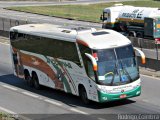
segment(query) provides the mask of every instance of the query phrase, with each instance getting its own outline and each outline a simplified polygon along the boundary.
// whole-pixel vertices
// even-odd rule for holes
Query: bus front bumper
[[[99,102],[104,103],[102,102],[106,102],[118,100],[129,98],[139,96],[141,93],[141,86],[139,86],[129,91],[123,92],[124,93],[111,94],[107,93],[109,94],[105,93],[103,93],[99,91],[98,90],[98,94]]]

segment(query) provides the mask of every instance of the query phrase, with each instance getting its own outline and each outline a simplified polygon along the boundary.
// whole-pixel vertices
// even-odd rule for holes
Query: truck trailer
[[[141,7],[137,7],[126,5],[120,4],[110,7],[106,8],[103,10],[103,14],[101,16],[101,20],[103,21],[102,28],[112,29],[122,33],[125,35],[134,37],[147,38],[156,40],[160,38],[160,10],[159,8]]]

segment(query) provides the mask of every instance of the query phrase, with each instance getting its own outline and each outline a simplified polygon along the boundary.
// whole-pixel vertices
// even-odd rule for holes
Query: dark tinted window
[[[118,59],[123,59],[133,57],[135,57],[135,55],[132,45],[127,46],[118,48],[115,49],[117,54]]]
[[[81,44],[79,44],[79,49],[81,53],[81,55],[83,59],[83,60],[85,63],[87,59],[88,59],[85,54],[86,53],[92,54],[91,53],[91,49],[90,48],[85,46]]]
[[[15,36],[12,32],[10,35],[11,41],[12,46],[18,49],[26,51],[35,53],[40,54],[47,56],[52,56],[50,57],[58,58],[75,62],[76,63],[79,65],[80,64],[78,55],[76,45],[74,42],[70,42],[59,40],[53,39],[42,37],[29,35],[18,33],[17,32]]]
[[[105,31],[100,31],[102,32],[96,32],[92,33],[92,35],[97,36],[98,35],[102,35],[109,34],[109,33]]]
[[[80,50],[83,61],[85,69],[87,74],[89,75],[89,70],[88,65],[89,67],[88,63],[91,61],[87,58],[89,57],[86,57],[85,53],[87,53],[91,54],[91,49],[90,48],[85,46],[81,44],[79,44],[79,50]]]

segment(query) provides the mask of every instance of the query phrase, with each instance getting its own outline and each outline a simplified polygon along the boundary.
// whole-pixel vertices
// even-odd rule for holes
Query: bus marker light
[[[93,53],[92,55],[96,60],[97,62],[98,60],[98,58],[97,53]]]
[[[141,63],[144,64],[146,63],[146,58],[144,53],[140,50],[139,49],[134,47],[135,50],[140,54],[141,58]]]
[[[107,97],[103,97],[103,100],[107,100]]]
[[[140,94],[140,91],[137,91],[136,95]]]

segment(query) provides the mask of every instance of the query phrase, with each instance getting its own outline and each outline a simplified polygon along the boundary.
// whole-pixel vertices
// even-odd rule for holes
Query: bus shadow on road
[[[127,104],[131,104],[137,102],[133,100],[131,100],[129,99],[116,101],[104,103],[100,103],[92,102],[91,100],[90,104],[86,105],[80,101],[79,97],[69,94],[66,94],[66,93],[62,91],[56,90],[46,87],[42,87],[42,89],[38,90],[37,90],[33,88],[28,86],[26,82],[22,79],[17,78],[17,77],[12,74],[7,74],[9,75],[4,75],[0,76],[0,82],[3,83],[14,86],[18,88],[22,89],[26,91],[32,92],[39,95],[43,97],[45,97],[55,100],[57,100],[72,107],[77,107],[77,106],[90,108],[93,109],[99,109],[115,107],[122,106]]]

